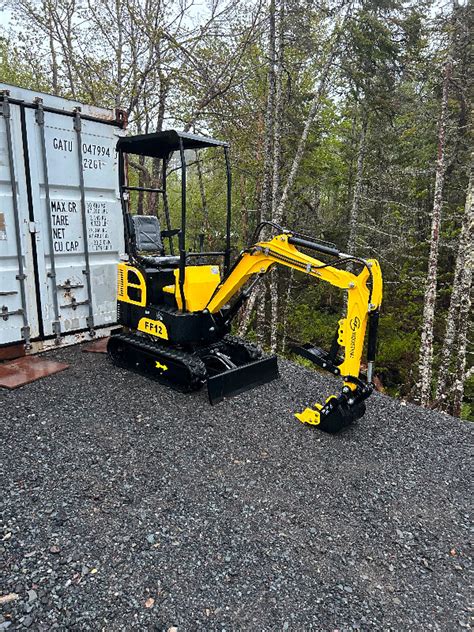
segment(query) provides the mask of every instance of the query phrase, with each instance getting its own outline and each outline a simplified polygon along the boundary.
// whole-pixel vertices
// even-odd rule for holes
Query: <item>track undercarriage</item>
[[[279,376],[276,356],[264,356],[259,348],[245,340],[233,336],[227,335],[217,342],[204,346],[196,346],[186,349],[168,345],[157,341],[150,336],[138,333],[119,333],[110,338],[107,349],[109,356],[116,365],[137,371],[184,392],[199,390],[206,383],[211,404],[219,402],[225,397],[234,395],[271,381]]]

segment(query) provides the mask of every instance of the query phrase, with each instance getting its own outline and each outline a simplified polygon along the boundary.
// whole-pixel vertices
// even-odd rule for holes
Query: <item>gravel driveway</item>
[[[367,416],[343,434],[333,436],[299,425],[291,413],[322,398],[335,382],[288,362],[280,361],[281,379],[211,408],[204,392],[185,395],[111,365],[105,355],[84,353],[77,347],[45,354],[71,364],[68,370],[13,391],[0,390],[2,511],[0,630],[170,630],[332,631],[359,630],[457,630],[469,627],[469,518],[470,496],[468,456],[472,425],[376,394],[369,400]]]

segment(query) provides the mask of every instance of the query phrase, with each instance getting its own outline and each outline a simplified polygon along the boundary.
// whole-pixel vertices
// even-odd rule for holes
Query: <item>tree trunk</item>
[[[288,317],[291,301],[291,296],[293,288],[294,280],[294,270],[292,267],[289,272],[287,283],[288,283],[287,288],[285,304],[284,311],[283,324],[282,347],[282,352],[285,353],[287,345],[287,329]]]
[[[51,57],[52,84],[53,94],[55,95],[59,95],[59,90],[58,67],[57,57],[53,33],[53,23],[50,6],[48,6],[47,20],[49,35],[49,45]]]
[[[272,220],[279,225],[282,221],[282,209],[278,203],[280,188],[281,150],[282,117],[283,103],[283,72],[284,50],[284,26],[285,0],[280,0],[280,5],[278,15],[278,50],[275,77],[275,104],[273,138],[273,169],[272,192]],[[270,285],[271,317],[270,326],[270,349],[273,354],[277,350],[279,290],[279,270],[276,266],[271,270]]]
[[[356,244],[358,230],[360,198],[362,190],[364,161],[366,146],[366,138],[368,122],[366,112],[363,116],[359,138],[357,162],[356,178],[353,193],[349,221],[349,235],[347,245],[347,252],[350,254],[356,254],[357,249]]]
[[[472,253],[474,237],[474,197],[473,193],[474,183],[474,152],[471,157],[471,168],[464,213],[460,235],[449,308],[447,317],[436,392],[436,404],[442,409],[446,410],[449,398],[448,387],[448,379],[453,357],[456,350],[458,359],[460,355],[459,345],[455,348],[456,337],[460,335],[460,331],[464,324],[460,318],[461,312],[464,308],[464,300],[469,293],[472,277]]]
[[[123,91],[123,73],[122,69],[123,45],[123,25],[121,8],[121,4],[120,0],[115,0],[115,11],[117,30],[116,62],[117,68],[117,79],[115,89],[115,108],[122,109]]]
[[[241,321],[238,331],[238,336],[245,336],[248,330],[250,323],[251,316],[258,296],[258,293],[255,288],[247,302],[247,308],[244,312]]]
[[[264,153],[263,158],[264,165],[263,172],[263,180],[260,204],[260,221],[268,221],[272,208],[272,168],[273,158],[272,154],[275,116],[275,93],[276,89],[275,78],[275,60],[276,56],[275,43],[275,0],[271,0],[269,10],[269,42],[268,87],[265,120]],[[265,316],[266,308],[266,291],[263,290],[264,284],[258,284],[253,290],[252,295],[258,294],[256,323],[257,337],[259,344],[264,340],[267,328]],[[243,321],[247,323],[250,321],[251,311],[256,306],[256,300],[251,296],[247,303]],[[265,231],[262,231],[261,236],[265,238]]]
[[[266,316],[267,312],[266,309],[267,305],[268,287],[268,280],[265,276],[259,285],[258,294],[258,299],[256,313],[256,333],[257,341],[260,346],[266,345],[268,328]]]
[[[451,73],[451,59],[448,59],[444,68],[443,89],[438,132],[438,154],[436,168],[435,189],[432,216],[430,251],[428,261],[428,268],[424,301],[423,317],[419,361],[419,397],[421,405],[427,407],[430,401],[431,393],[433,354],[433,335],[437,284],[438,262],[439,238],[443,200],[442,199],[446,166],[445,157],[446,130],[448,118],[448,105],[449,85]]]
[[[196,163],[199,186],[203,215],[203,230],[207,243],[210,248],[212,239],[210,230],[209,213],[206,196],[201,161],[200,155],[198,150],[195,151],[196,159]]]
[[[339,28],[321,73],[318,88],[313,97],[308,115],[306,120],[293,161],[278,207],[278,215],[283,216],[288,200],[290,192],[294,184],[304,153],[310,130],[319,111],[321,105],[322,97],[325,93],[330,71],[335,57],[339,38],[340,29]]]
[[[161,132],[163,128],[166,104],[169,86],[167,81],[161,70],[159,70],[160,85],[159,92],[159,102],[157,120],[155,131],[157,132]],[[162,160],[158,158],[152,158],[152,167],[151,188],[160,188],[162,181]],[[148,215],[157,215],[157,208],[160,198],[160,194],[151,192],[148,197]],[[161,64],[161,55],[159,58]]]
[[[466,369],[466,353],[471,313],[471,301],[472,281],[474,262],[474,220],[473,165],[471,162],[471,170],[470,177],[466,199],[466,214],[468,214],[467,229],[465,266],[463,278],[463,289],[461,293],[461,299],[459,313],[458,340],[458,345],[455,379],[453,389],[453,401],[452,414],[456,416],[460,416],[464,393],[464,386],[467,378]]]
[[[268,89],[265,122],[264,155],[264,163],[262,193],[261,205],[261,221],[269,220],[272,207],[272,165],[273,161],[272,154],[274,133],[275,115],[275,97],[276,87],[275,66],[276,54],[275,31],[275,0],[271,0],[270,4],[269,13],[270,28],[269,35],[269,55],[268,78]]]
[[[468,338],[469,321],[471,312],[472,267],[473,263],[472,258],[472,248],[471,250],[465,276],[466,276],[465,291],[462,296],[459,314],[459,323],[457,357],[455,377],[453,388],[453,398],[452,415],[459,417],[461,413],[461,409],[464,395],[464,388],[466,377],[466,354]]]

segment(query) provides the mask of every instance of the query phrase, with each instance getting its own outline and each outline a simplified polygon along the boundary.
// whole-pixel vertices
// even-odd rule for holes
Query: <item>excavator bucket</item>
[[[224,371],[208,378],[207,382],[209,399],[210,403],[214,404],[219,402],[226,397],[230,397],[249,390],[278,378],[279,374],[277,360],[277,356],[270,356],[233,368]]]
[[[364,401],[373,391],[373,384],[364,384],[358,380],[358,384],[355,390],[351,390],[348,386],[343,387],[343,391],[339,397],[331,396],[327,399],[324,405],[318,403],[312,408],[307,408],[300,413],[296,413],[295,417],[305,424],[316,426],[321,430],[333,434],[350,425],[365,414],[366,408]]]

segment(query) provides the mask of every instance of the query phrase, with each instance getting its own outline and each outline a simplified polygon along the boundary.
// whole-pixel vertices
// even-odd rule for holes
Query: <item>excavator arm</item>
[[[379,311],[382,297],[382,277],[379,263],[374,259],[362,260],[340,252],[330,246],[306,239],[285,231],[268,240],[261,241],[242,252],[228,275],[217,288],[207,305],[207,311],[217,313],[237,295],[237,305],[241,305],[249,293],[241,289],[253,278],[266,274],[274,264],[292,268],[347,291],[347,315],[340,319],[334,342],[329,353],[311,345],[293,348],[295,352],[335,375],[342,376],[344,381],[342,392],[339,396],[331,395],[324,404],[318,403],[295,415],[301,422],[319,427],[327,432],[336,432],[364,414],[365,410],[364,401],[373,391],[372,378]],[[367,360],[368,364],[367,381],[360,380],[360,368],[367,328],[368,333]],[[299,250],[297,246],[334,257],[330,265]],[[357,274],[341,268],[351,262],[362,270]]]

